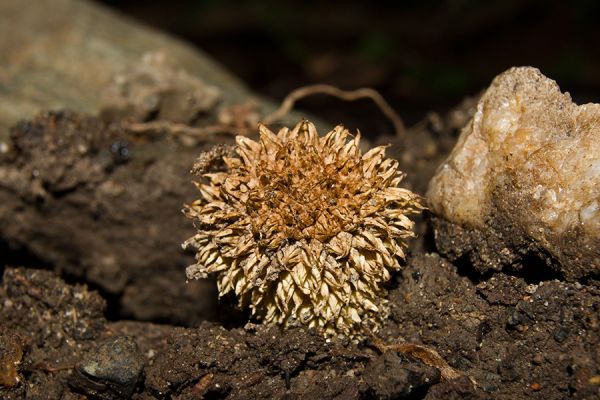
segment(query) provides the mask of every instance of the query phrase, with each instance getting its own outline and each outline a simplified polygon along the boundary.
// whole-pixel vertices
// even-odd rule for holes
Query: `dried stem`
[[[272,113],[264,117],[262,121],[265,125],[269,125],[285,116],[293,107],[297,101],[308,96],[319,94],[324,94],[336,97],[345,101],[353,101],[365,98],[370,98],[388,119],[393,123],[397,136],[403,136],[406,130],[403,122],[401,118],[392,108],[378,92],[370,88],[362,88],[350,91],[346,91],[330,85],[322,84],[316,84],[299,88],[288,94],[278,109]]]
[[[31,369],[40,370],[51,373],[58,372],[66,370],[71,370],[75,368],[74,364],[65,365],[51,366],[48,363],[44,362],[39,362],[41,363],[34,364]]]
[[[246,135],[248,132],[242,128],[236,128],[226,125],[213,125],[200,128],[198,127],[194,127],[184,124],[160,120],[162,121],[140,122],[131,122],[123,124],[123,128],[130,132],[140,134],[145,134],[151,132],[165,132],[176,136],[179,135],[183,135],[202,139],[206,139],[215,134]]]
[[[463,376],[462,373],[454,369],[434,350],[422,345],[407,343],[392,344],[388,345],[381,340],[375,337],[370,337],[377,349],[381,352],[390,351],[395,351],[410,356],[419,360],[426,364],[439,370],[443,380],[452,380]]]

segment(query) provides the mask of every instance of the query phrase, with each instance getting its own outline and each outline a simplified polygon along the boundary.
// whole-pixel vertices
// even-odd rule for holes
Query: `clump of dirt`
[[[90,284],[108,294],[111,304],[120,306],[114,317],[127,316],[137,319],[189,324],[208,318],[216,318],[215,290],[211,283],[197,282],[186,284],[181,272],[194,258],[182,251],[180,244],[190,235],[190,227],[180,213],[183,203],[194,198],[196,189],[192,184],[189,170],[199,151],[218,143],[218,137],[189,148],[168,135],[139,135],[129,132],[124,126],[125,120],[107,120],[67,111],[43,113],[33,120],[19,124],[11,132],[10,150],[0,157],[0,237],[10,250],[26,253],[39,265],[47,265],[62,273]]]
[[[0,393],[4,398],[44,398],[43,394],[50,394],[50,398],[71,398],[78,393],[101,399],[134,398],[274,398],[384,398],[397,398],[426,392],[428,387],[441,381],[439,371],[419,361],[390,352],[379,354],[372,348],[354,345],[349,341],[329,341],[312,331],[298,328],[283,332],[275,327],[250,325],[229,330],[218,324],[205,322],[197,328],[180,328],[135,322],[107,323],[102,316],[104,302],[98,294],[78,285],[68,285],[49,271],[6,268],[0,298],[2,309],[0,320],[3,326],[12,326],[9,335],[24,338],[24,345],[2,339],[18,349],[8,349],[13,354],[21,352],[14,370],[26,384],[1,386]]]
[[[430,222],[438,251],[450,260],[459,263],[468,261],[471,270],[480,276],[491,276],[493,272],[500,270],[504,268],[510,273],[519,273],[522,277],[526,275],[538,280],[548,280],[556,278],[563,278],[564,274],[558,269],[550,254],[539,246],[535,241],[522,235],[520,226],[496,214],[490,218],[489,223],[492,228],[485,230],[455,224],[443,218],[432,215]]]
[[[15,368],[20,385],[0,385],[0,397],[10,399],[27,398],[38,399],[61,398],[65,393],[70,391],[66,383],[71,375],[71,371],[82,351],[92,346],[104,330],[106,322],[104,318],[105,302],[96,292],[89,291],[82,285],[70,286],[49,271],[18,268],[5,268],[0,292],[0,324],[4,331],[4,338],[14,338],[8,341],[3,340],[4,351],[13,354],[20,352],[21,358]]]
[[[403,271],[398,281],[398,288],[391,293],[392,321],[382,334],[389,337],[400,337],[409,342],[421,342],[437,350],[454,367],[474,379],[480,389],[495,398],[533,398],[556,399],[568,397],[589,398],[599,394],[600,387],[595,383],[600,372],[600,353],[594,350],[600,342],[600,288],[596,285],[585,285],[554,280],[529,283],[522,277],[498,274],[478,283],[460,274],[458,268],[435,253],[415,256]]]
[[[590,398],[598,394],[600,354],[593,350],[599,346],[600,289],[596,286],[552,281],[528,284],[523,278],[500,274],[478,284],[459,274],[457,268],[436,254],[423,254],[411,258],[390,295],[392,315],[380,336],[386,343],[416,342],[437,350],[463,377],[448,381],[441,380],[439,371],[413,358],[394,352],[379,353],[369,342],[357,346],[348,341],[326,340],[309,330],[297,328],[282,332],[277,328],[249,324],[244,328],[227,329],[216,323],[203,323],[197,328],[181,328],[137,322],[107,323],[101,316],[104,304],[100,296],[81,287],[68,285],[47,271],[6,268],[0,297],[2,326],[11,327],[11,336],[25,338],[17,373],[27,384],[1,388],[4,398],[35,397],[40,384],[57,398],[68,393],[90,393],[90,383],[82,384],[81,375],[105,390],[117,379],[108,373],[91,375],[89,365],[104,365],[104,371],[119,371],[129,365],[138,365],[136,371],[125,389],[99,392],[113,395],[99,398],[122,398],[119,394],[134,391],[133,398],[338,398],[487,398]],[[117,352],[115,341],[133,338],[135,350]]]

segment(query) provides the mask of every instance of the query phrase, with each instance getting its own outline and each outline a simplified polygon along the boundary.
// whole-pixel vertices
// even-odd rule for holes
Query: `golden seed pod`
[[[265,323],[272,323],[287,327],[300,324],[318,329],[326,336],[343,335],[353,338],[361,338],[365,332],[377,330],[389,312],[382,284],[390,279],[390,271],[400,269],[398,259],[403,258],[407,239],[413,236],[413,222],[406,216],[423,210],[419,196],[398,186],[404,175],[398,169],[397,161],[385,157],[385,146],[376,147],[363,155],[359,147],[360,133],[354,137],[340,125],[321,138],[312,123],[302,120],[294,129],[282,128],[276,135],[263,125],[259,127],[260,139],[255,141],[243,136],[237,136],[236,156],[223,158],[227,171],[203,174],[204,182],[197,184],[201,197],[183,210],[194,222],[199,231],[182,246],[196,249],[196,264],[189,266],[186,271],[189,279],[205,278],[212,273],[217,273],[218,290],[221,296],[233,290],[241,307],[250,307],[253,316]]]

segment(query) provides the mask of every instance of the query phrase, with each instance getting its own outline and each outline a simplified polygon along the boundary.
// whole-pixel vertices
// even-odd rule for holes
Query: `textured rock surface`
[[[238,80],[201,52],[171,37],[142,26],[90,1],[58,0],[42,0],[37,2],[34,11],[18,0],[2,0],[0,4],[0,75],[0,141],[7,140],[8,128],[23,119],[30,118],[43,109],[68,109],[96,113],[104,104],[107,96],[113,89],[112,83],[123,75],[130,75],[132,70],[139,71],[139,65],[149,53],[162,53],[174,69],[180,69],[211,84],[223,89],[222,105],[246,101],[251,94]]]
[[[513,68],[497,77],[479,102],[476,114],[462,132],[456,147],[431,182],[427,194],[432,211],[440,218],[434,218],[436,238],[441,251],[456,259],[467,254],[479,270],[500,269],[506,265],[515,265],[531,252],[540,256],[569,280],[596,274],[600,271],[600,104],[575,105],[567,92],[562,94],[556,83],[533,68]]]
[[[89,351],[76,366],[76,372],[70,380],[72,386],[92,398],[105,399],[130,398],[141,378],[145,360],[133,338],[126,336],[117,336],[108,339]]]

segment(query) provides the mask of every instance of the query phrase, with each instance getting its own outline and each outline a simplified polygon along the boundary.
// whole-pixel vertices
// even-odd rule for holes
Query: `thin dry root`
[[[448,381],[461,377],[463,374],[453,368],[442,358],[437,351],[418,344],[406,343],[394,344],[388,345],[381,340],[375,337],[371,337],[372,340],[375,346],[380,352],[390,351],[396,351],[403,354],[417,359],[430,366],[434,367],[440,371],[442,379]]]
[[[207,139],[216,134],[245,135],[249,133],[247,130],[239,127],[234,128],[228,125],[214,125],[203,127],[194,127],[180,123],[174,123],[169,121],[159,120],[161,121],[141,122],[132,122],[122,124],[123,128],[130,132],[138,134],[145,134],[155,132],[164,132],[176,136],[187,136],[199,139]]]
[[[237,135],[242,135],[246,136],[256,131],[256,126],[259,119],[256,103],[250,102],[245,104],[235,105],[224,109],[219,113],[217,124],[204,127],[195,127],[185,124],[162,120],[145,122],[128,122],[121,124],[124,129],[134,134],[165,133],[175,136],[190,138],[197,140],[205,140],[216,134]],[[298,88],[287,95],[278,109],[262,119],[262,124],[269,125],[282,118],[290,112],[298,100],[312,95],[321,94],[329,95],[345,101],[353,101],[366,98],[371,99],[386,117],[391,121],[398,136],[404,136],[406,129],[401,118],[376,90],[369,88],[364,88],[348,91],[326,84],[316,84]]]
[[[403,122],[401,118],[392,108],[378,92],[370,88],[362,88],[350,91],[346,91],[330,85],[322,84],[316,84],[299,88],[291,92],[284,100],[281,105],[277,110],[263,118],[263,124],[268,125],[288,114],[297,101],[305,97],[317,94],[324,94],[336,97],[345,101],[353,101],[365,98],[370,98],[388,119],[393,123],[397,136],[403,136],[406,130]]]
[[[194,385],[193,389],[193,393],[198,396],[202,396],[206,393],[210,386],[213,382],[214,378],[214,374],[210,373],[208,373],[199,379],[199,381]]]
[[[232,105],[221,109],[217,115],[217,120],[215,124],[203,127],[196,127],[185,124],[162,120],[143,122],[131,121],[122,124],[123,129],[136,134],[165,133],[182,138],[191,139],[197,141],[207,140],[214,135],[221,134],[234,136],[241,135],[246,135],[255,132],[260,118],[257,102],[251,100],[245,103]]]

